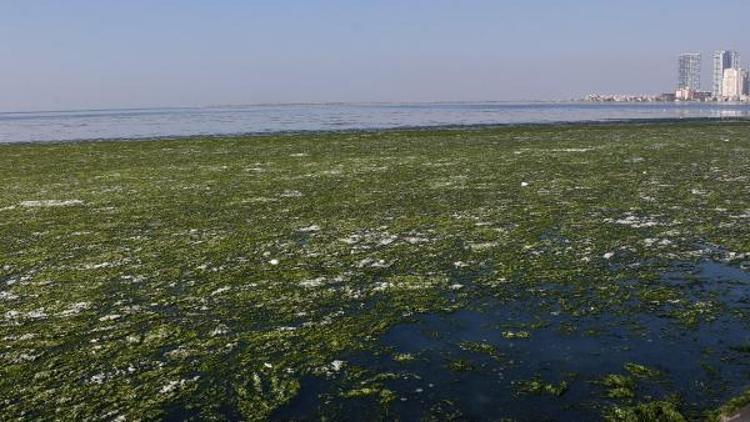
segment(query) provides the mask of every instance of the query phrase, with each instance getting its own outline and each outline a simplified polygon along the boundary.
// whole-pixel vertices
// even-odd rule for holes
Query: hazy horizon
[[[736,49],[750,60],[750,47],[744,25],[750,15],[750,3],[734,0],[708,2],[695,0],[633,1],[624,4],[593,0],[564,4],[547,0],[516,2],[480,0],[461,1],[361,2],[298,0],[284,2],[224,0],[208,3],[194,1],[124,2],[70,0],[63,3],[43,0],[0,4],[0,37],[11,42],[0,44],[0,111],[16,111],[205,106],[296,103],[441,102],[566,100],[592,93],[655,94],[672,90],[676,83],[676,56],[683,52],[703,52],[703,86],[710,90],[711,52],[716,49]]]

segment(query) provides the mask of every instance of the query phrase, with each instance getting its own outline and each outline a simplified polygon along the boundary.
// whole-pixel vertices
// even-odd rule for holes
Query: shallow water
[[[198,135],[220,135],[293,131],[345,130],[462,125],[541,123],[649,119],[711,118],[728,117],[750,117],[750,104],[685,104],[665,103],[643,104],[531,103],[488,102],[484,103],[373,104],[275,105],[224,107],[62,111],[48,112],[0,112],[0,142],[57,141],[64,140],[121,138],[126,139]]]
[[[485,300],[467,309],[450,314],[431,314],[417,317],[414,322],[393,327],[380,340],[382,351],[355,354],[349,358],[348,365],[364,367],[376,373],[391,373],[397,376],[382,383],[398,396],[388,411],[379,408],[375,399],[342,399],[337,397],[346,387],[346,375],[335,378],[309,377],[304,380],[299,396],[277,413],[277,419],[313,419],[318,417],[357,414],[367,418],[396,416],[403,420],[416,420],[431,415],[444,416],[454,414],[472,420],[496,420],[503,417],[524,420],[600,420],[603,407],[624,402],[606,397],[607,388],[597,381],[609,374],[629,375],[624,365],[635,363],[659,370],[661,375],[654,378],[636,378],[636,400],[661,399],[673,393],[682,397],[686,414],[698,417],[705,410],[714,408],[746,387],[750,373],[750,356],[747,349],[737,347],[750,345],[750,323],[732,312],[750,312],[750,273],[715,262],[704,262],[697,266],[681,265],[665,275],[661,282],[678,285],[698,300],[717,299],[728,309],[715,320],[690,329],[663,314],[646,312],[627,312],[576,318],[557,313],[554,305],[531,297],[520,301]],[[565,381],[569,387],[561,396],[523,392],[520,383],[534,379],[555,385]],[[494,355],[467,349],[464,342],[480,342],[494,346]],[[527,339],[505,338],[502,332],[524,329],[531,333]],[[458,360],[470,363],[470,369],[459,371],[449,368],[450,363]],[[413,355],[416,359],[399,363],[392,358],[396,353]]]

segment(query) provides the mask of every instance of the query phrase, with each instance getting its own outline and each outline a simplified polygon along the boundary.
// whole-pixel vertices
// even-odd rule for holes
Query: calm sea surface
[[[291,131],[306,131],[440,126],[450,125],[509,124],[684,118],[750,117],[750,105],[698,104],[596,104],[574,103],[488,103],[373,104],[279,105],[268,105],[192,108],[171,108],[34,112],[0,112],[0,142],[56,141],[65,140],[122,138],[127,139],[197,135],[221,135]]]

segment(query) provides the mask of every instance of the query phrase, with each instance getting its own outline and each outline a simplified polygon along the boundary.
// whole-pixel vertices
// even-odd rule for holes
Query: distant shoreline
[[[474,101],[407,101],[401,102],[379,101],[347,102],[304,102],[270,103],[230,104],[223,105],[219,104],[200,106],[157,106],[135,107],[89,108],[22,110],[0,110],[0,116],[7,115],[17,115],[83,113],[130,112],[143,112],[165,110],[202,110],[255,108],[262,107],[321,107],[344,106],[369,107],[388,107],[458,105],[505,105],[509,106],[520,105],[595,105],[657,105],[661,104],[684,105],[748,106],[750,103],[739,101],[612,101],[599,101],[582,98],[573,99],[527,100],[496,100]]]
[[[416,106],[443,105],[465,105],[478,104],[501,105],[544,104],[555,105],[580,103],[583,99],[546,99],[542,100],[497,100],[435,101],[339,101],[317,102],[282,102],[278,103],[268,102],[241,104],[219,104],[184,106],[174,105],[131,107],[103,107],[59,109],[17,110],[0,110],[0,115],[19,114],[71,113],[127,111],[178,110],[221,109],[232,109],[254,107],[270,107],[335,106]]]

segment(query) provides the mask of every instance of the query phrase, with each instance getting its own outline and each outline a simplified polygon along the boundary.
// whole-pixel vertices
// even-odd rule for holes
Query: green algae
[[[510,339],[527,339],[531,337],[531,333],[527,331],[522,330],[520,331],[513,331],[507,330],[502,332],[502,334],[503,338]]]
[[[209,419],[265,419],[298,395],[303,376],[341,377],[350,397],[373,396],[385,407],[393,403],[393,391],[376,379],[364,384],[355,369],[338,364],[348,354],[373,348],[381,334],[419,313],[454,312],[481,296],[513,301],[526,295],[547,299],[548,313],[570,316],[566,333],[577,334],[576,320],[607,314],[658,316],[673,319],[690,331],[726,315],[747,322],[749,315],[715,295],[694,296],[683,287],[664,282],[660,276],[675,263],[711,259],[739,265],[750,253],[749,197],[750,139],[748,123],[687,123],[683,124],[524,127],[475,130],[292,135],[243,138],[0,146],[0,362],[0,419],[150,419],[187,416]],[[634,379],[658,378],[655,369],[633,364],[605,384],[614,400],[635,397]],[[621,420],[650,416],[676,419],[680,404],[649,402],[616,407]],[[538,321],[499,331],[508,340],[530,339],[546,322]],[[469,351],[499,358],[500,352],[480,343],[463,345]],[[458,371],[473,370],[475,362],[458,360],[447,364]],[[538,390],[554,396],[560,385],[539,381]],[[407,366],[412,358],[393,358]],[[602,335],[602,329],[582,333]]]
[[[470,361],[466,359],[456,359],[448,362],[447,367],[450,370],[454,372],[467,372],[475,370],[475,365]]]
[[[663,375],[663,373],[657,369],[648,367],[647,366],[631,362],[625,364],[625,370],[633,376],[640,378],[657,378]]]
[[[414,361],[417,358],[413,355],[415,354],[405,353],[398,353],[393,356],[393,359],[398,362],[402,363],[406,363]]]
[[[501,359],[503,356],[496,346],[491,344],[487,342],[481,342],[463,341],[458,346],[463,350],[485,355],[497,360]]]
[[[564,380],[557,384],[545,382],[545,381],[538,377],[520,383],[519,388],[520,391],[525,393],[537,395],[550,395],[559,397],[566,393],[569,387],[568,382]]]
[[[673,422],[684,422],[688,420],[681,414],[676,404],[670,401],[653,401],[630,406],[620,406],[612,408],[609,412],[605,414],[605,420],[612,422],[635,422],[650,421]]]
[[[610,398],[635,398],[635,390],[636,384],[633,378],[634,377],[617,374],[609,374],[597,382],[608,388],[606,396]]]
[[[606,397],[613,399],[632,399],[636,397],[637,380],[652,380],[660,378],[664,374],[656,369],[632,362],[628,362],[623,367],[629,375],[617,374],[609,374],[595,382],[607,388]]]
[[[717,409],[707,413],[707,420],[719,422],[735,416],[739,411],[750,406],[750,388],[743,393],[733,398]]]
[[[354,398],[377,397],[381,405],[386,406],[396,399],[396,396],[394,392],[381,386],[373,386],[371,387],[365,387],[349,391],[342,393],[341,397],[350,399]]]

